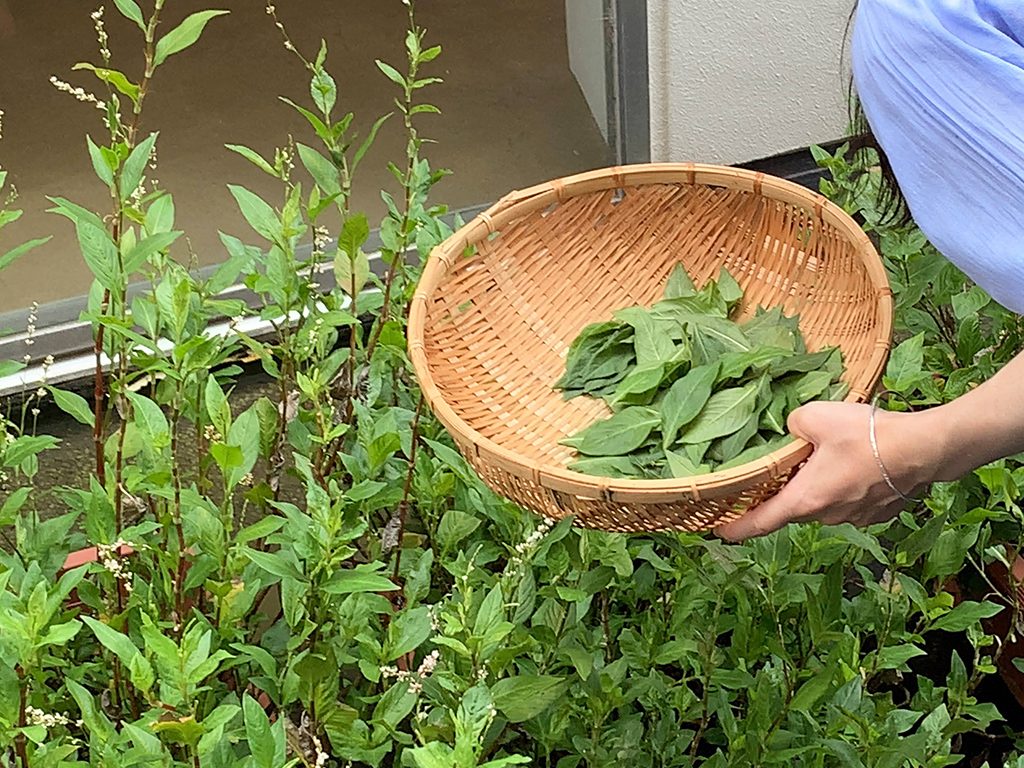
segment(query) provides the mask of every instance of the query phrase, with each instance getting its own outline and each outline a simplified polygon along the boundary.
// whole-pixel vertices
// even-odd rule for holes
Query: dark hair
[[[856,93],[854,81],[851,73],[849,80],[848,102],[851,131],[850,149],[854,154],[873,150],[877,156],[882,179],[877,202],[882,215],[882,220],[888,223],[901,224],[909,224],[911,220],[910,210],[890,161],[874,134],[861,103]],[[843,57],[845,58],[857,10],[856,2],[848,20],[843,45]]]

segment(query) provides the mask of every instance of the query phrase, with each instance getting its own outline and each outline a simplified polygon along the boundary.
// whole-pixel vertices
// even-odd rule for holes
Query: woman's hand
[[[907,504],[885,482],[871,447],[869,426],[870,406],[846,403],[814,402],[795,410],[789,417],[788,426],[791,433],[812,443],[815,447],[811,457],[779,494],[756,507],[739,519],[717,529],[716,534],[733,541],[769,534],[791,522],[818,521],[827,524],[851,523],[862,526],[890,520]],[[933,411],[909,414],[878,410],[874,416],[879,453],[893,483],[904,495],[913,496],[942,474],[946,451],[940,413]]]

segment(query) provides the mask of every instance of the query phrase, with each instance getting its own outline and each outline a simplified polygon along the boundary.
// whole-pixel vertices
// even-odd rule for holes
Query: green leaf
[[[347,253],[339,249],[334,260],[334,268],[336,283],[343,292],[351,297],[359,295],[365,286],[371,271],[368,257],[361,249],[357,251],[354,257],[350,258]]]
[[[788,396],[781,386],[773,387],[772,398],[767,408],[760,413],[759,427],[781,435],[786,433],[786,408],[788,401]]]
[[[140,87],[130,81],[123,72],[102,67],[97,67],[91,64],[82,62],[73,66],[72,70],[91,70],[98,79],[129,98],[134,104],[138,105],[140,96]]]
[[[279,749],[267,714],[256,700],[246,693],[243,698],[242,704],[244,725],[249,749],[252,756],[252,765],[256,768],[277,768],[285,763],[284,749]]]
[[[598,394],[602,388],[612,389],[625,378],[631,365],[635,363],[632,328],[619,323],[609,322],[590,325],[571,343],[566,359],[566,371],[554,386],[565,391],[566,399],[585,393]]]
[[[293,579],[301,582],[305,580],[303,574],[299,572],[295,565],[280,554],[260,551],[245,547],[243,554],[256,565],[263,570],[277,577]]]
[[[628,453],[642,445],[661,420],[660,414],[654,409],[639,407],[631,407],[588,427],[574,437],[575,446],[580,453],[590,456],[616,456]]]
[[[828,390],[833,378],[832,372],[824,371],[811,371],[800,376],[793,382],[794,391],[797,401],[802,404],[820,397]]]
[[[144,33],[146,29],[146,23],[139,5],[133,0],[114,0],[114,4],[124,17],[136,23],[136,24]]]
[[[314,181],[321,190],[328,195],[340,195],[342,190],[339,178],[339,172],[332,162],[326,158],[316,150],[299,142],[296,146],[298,154],[303,165],[310,174]]]
[[[373,125],[362,143],[353,155],[351,173],[355,172],[362,160],[373,144],[380,129],[386,121],[390,118],[392,113],[388,113],[377,119]],[[415,113],[415,110],[410,114]]]
[[[385,661],[389,662],[415,649],[428,639],[432,631],[431,624],[430,609],[426,606],[420,606],[406,611],[398,615],[388,626],[386,647]]]
[[[30,251],[45,244],[51,240],[51,236],[35,239],[19,245],[0,256],[0,270],[5,269],[16,260]]]
[[[797,690],[790,705],[791,709],[796,712],[811,712],[833,685],[832,675],[827,673],[830,670],[823,670],[816,673]]]
[[[804,373],[821,369],[830,360],[837,350],[833,348],[828,348],[815,353],[794,354],[786,357],[769,366],[768,371],[773,378],[778,378],[790,373]]]
[[[412,690],[407,682],[399,681],[390,687],[380,699],[373,711],[372,722],[382,724],[391,729],[395,729],[412,712],[417,700],[417,694]]]
[[[337,96],[337,87],[333,77],[321,67],[317,67],[314,72],[310,86],[310,91],[313,101],[325,116],[329,115],[335,105]]]
[[[688,297],[695,296],[697,292],[696,288],[684,266],[678,263],[674,268],[669,278],[664,294],[665,299]]]
[[[376,60],[376,64],[379,69],[383,73],[393,82],[402,88],[406,88],[406,78],[401,74],[392,66],[380,60]]]
[[[545,675],[520,675],[500,680],[491,687],[491,691],[495,706],[511,723],[520,723],[538,716],[561,697],[565,691],[567,685],[561,678]]]
[[[983,289],[978,286],[972,286],[968,291],[953,296],[951,301],[955,317],[961,321],[978,313],[991,302],[991,298]]]
[[[408,754],[412,759],[416,768],[453,768],[457,765],[452,748],[443,742],[437,741],[432,741],[421,747],[408,749]]]
[[[256,232],[271,241],[276,241],[280,235],[282,228],[281,223],[273,208],[254,193],[238,185],[228,185],[231,192],[235,198],[241,212],[245,219]]]
[[[712,396],[712,391],[719,374],[719,363],[694,367],[687,375],[675,382],[666,394],[661,406],[662,436],[662,445],[667,448],[673,445],[680,430],[688,425],[704,410]]]
[[[228,444],[239,447],[243,456],[242,463],[233,469],[228,478],[229,486],[234,487],[239,483],[244,475],[252,471],[259,456],[260,450],[260,424],[256,410],[251,407],[238,416],[230,428],[227,437]]]
[[[438,543],[445,549],[451,548],[472,534],[480,525],[480,519],[473,515],[457,509],[449,509],[442,517],[437,533]]]
[[[209,452],[225,476],[230,476],[236,468],[241,467],[244,462],[245,458],[242,451],[238,446],[230,445],[220,442],[215,442],[209,446]]]
[[[731,434],[745,425],[753,415],[758,393],[757,385],[752,384],[741,388],[729,388],[712,395],[707,404],[686,430],[680,435],[679,440],[684,443],[700,443]]]
[[[934,631],[961,632],[977,624],[980,620],[994,616],[1003,610],[1003,606],[987,601],[983,602],[965,601],[954,607],[949,613],[942,616],[931,625],[930,629]]]
[[[103,288],[113,291],[119,290],[122,277],[120,272],[118,250],[116,245],[106,230],[92,225],[87,221],[79,221],[76,227],[76,231],[82,256],[93,275]]]
[[[671,477],[678,478],[683,478],[698,475],[703,473],[700,467],[694,464],[687,456],[671,451],[666,451],[667,467]]]
[[[322,588],[324,592],[335,595],[361,593],[373,593],[394,591],[399,588],[389,577],[378,572],[383,567],[383,563],[367,563],[358,565],[353,568],[339,570],[334,575]]]
[[[629,457],[623,456],[614,456],[610,457],[581,458],[567,465],[570,470],[593,476],[615,478],[635,478],[643,474]]]
[[[231,422],[231,409],[226,395],[216,377],[212,374],[207,377],[204,393],[206,409],[211,423],[222,436],[228,432]]]
[[[726,303],[730,310],[740,302],[743,296],[743,290],[729,271],[724,266],[720,271],[717,282],[717,286],[720,296]]]
[[[87,223],[101,230],[104,230],[104,222],[97,214],[79,205],[60,197],[48,197],[47,199],[54,204],[54,208],[49,209],[49,212],[57,213],[66,217],[77,226],[81,223]]]
[[[742,378],[751,369],[758,372],[766,369],[770,371],[772,366],[782,360],[789,354],[785,349],[765,346],[755,348],[748,352],[729,352],[720,357],[721,371],[719,379],[723,381]]]
[[[286,520],[282,517],[268,516],[239,531],[235,538],[236,544],[246,544],[251,541],[265,538],[279,530],[286,524]]]
[[[100,149],[87,134],[87,144],[94,169],[99,179],[109,186],[113,186],[114,180],[113,171]]]
[[[16,438],[13,442],[9,443],[3,453],[3,466],[10,468],[18,467],[28,458],[36,456],[43,451],[56,447],[61,442],[58,438],[46,435],[34,436],[26,435]]]
[[[922,332],[911,338],[904,341],[896,347],[891,356],[885,374],[888,388],[901,393],[910,390],[920,378],[923,372],[924,360],[923,348],[926,335]]]
[[[205,27],[210,20],[218,16],[229,14],[228,10],[207,10],[191,14],[178,26],[158,41],[155,52],[154,65],[159,66],[169,57],[186,49],[198,41]]]
[[[347,218],[342,228],[338,243],[339,250],[343,251],[350,256],[359,252],[369,237],[370,230],[367,218],[364,214],[356,214]]]
[[[175,209],[172,194],[163,194],[150,204],[145,217],[145,229],[151,236],[172,231],[175,215]]]
[[[695,346],[700,345],[708,362],[712,361],[720,354],[731,352],[750,352],[754,346],[737,325],[726,319],[710,315],[687,314],[682,316],[682,321],[689,332],[692,336]]]
[[[51,625],[44,636],[40,639],[40,645],[64,645],[74,638],[80,630],[82,625],[80,621],[76,620],[72,620],[61,624]]]
[[[92,427],[95,423],[94,413],[88,402],[78,394],[53,387],[48,387],[49,391],[54,398],[55,404],[63,411],[80,423]]]
[[[324,142],[331,143],[334,139],[330,130],[324,122],[315,114],[287,98],[280,97],[282,101],[292,107],[302,115],[303,115],[312,127],[319,138],[321,138]]]
[[[134,657],[140,655],[140,651],[126,635],[97,620],[84,615],[80,618],[93,632],[99,642],[106,648],[117,656],[124,664],[128,665]]]
[[[17,515],[27,500],[31,492],[31,487],[23,486],[11,492],[0,507],[0,526],[6,526],[15,524]]]
[[[709,451],[709,455],[720,462],[727,462],[734,459],[744,452],[750,441],[758,432],[759,414],[755,411],[746,423],[733,433],[722,437],[716,440]]]
[[[133,407],[133,419],[141,434],[152,447],[159,450],[169,445],[170,437],[168,422],[160,406],[145,396],[134,392],[128,392],[127,396]]]
[[[154,234],[144,238],[135,245],[124,258],[124,266],[125,274],[130,274],[138,270],[154,255],[166,250],[182,236],[183,232],[179,231],[169,231]]]
[[[630,307],[615,313],[615,319],[631,326],[634,330],[634,345],[638,366],[647,367],[670,361],[676,355],[676,348],[672,340],[657,324],[649,311],[640,307]]]
[[[908,661],[913,658],[920,656],[925,655],[925,651],[913,644],[908,643],[903,645],[890,646],[883,648],[877,652],[877,660],[878,669],[882,670],[891,669],[904,669]]]
[[[272,177],[277,178],[278,175],[272,166],[257,152],[245,146],[233,144],[226,144],[225,147],[229,150],[235,152],[248,160],[257,167]]]
[[[134,148],[123,164],[119,181],[119,192],[122,203],[128,201],[136,191],[141,183],[147,166],[150,160],[154,146],[158,137],[158,133],[153,133]]]
[[[442,46],[437,45],[422,51],[419,56],[418,59],[420,63],[429,63],[438,57],[442,51]]]
[[[636,405],[646,405],[650,403],[665,376],[666,363],[656,363],[634,368],[617,387],[615,393],[609,400],[609,405],[613,407],[625,403]]]

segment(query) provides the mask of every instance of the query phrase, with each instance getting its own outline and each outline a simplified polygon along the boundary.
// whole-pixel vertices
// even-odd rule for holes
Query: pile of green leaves
[[[692,476],[735,467],[771,453],[792,440],[786,431],[786,418],[798,406],[815,399],[842,399],[849,388],[839,380],[844,370],[840,349],[832,347],[809,353],[799,329],[799,316],[787,317],[778,306],[770,310],[758,308],[754,316],[740,323],[733,317],[744,292],[726,268],[699,291],[681,264],[671,274],[662,299],[650,308],[634,306],[615,313],[614,320],[588,325],[570,346],[565,373],[556,385],[568,400],[583,395],[602,398],[614,413],[563,441],[582,456],[569,466],[579,472],[600,476],[651,479]]]

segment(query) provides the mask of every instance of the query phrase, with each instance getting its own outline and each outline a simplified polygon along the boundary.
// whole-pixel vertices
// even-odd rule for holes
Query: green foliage
[[[922,507],[878,528],[795,526],[741,546],[687,533],[624,537],[534,518],[488,491],[424,407],[405,356],[405,309],[429,249],[452,232],[428,194],[442,175],[423,158],[419,119],[437,110],[420,96],[433,79],[420,71],[438,56],[410,11],[404,67],[381,66],[384,87],[396,87],[407,152],[392,169],[402,188],[379,225],[385,275],[369,271],[369,222],[349,205],[356,173],[385,117],[364,138],[353,135],[324,47],[308,60],[309,94],[293,102],[302,139],[297,172],[288,146],[267,159],[238,145],[229,148],[281,182],[276,201],[231,187],[252,233],[222,236],[228,259],[205,283],[174,260],[174,203],[145,179],[157,136],[140,137],[136,123],[158,63],[193,43],[212,13],[195,15],[157,39],[160,4],[115,0],[116,9],[140,29],[151,66],[134,79],[106,67],[92,69],[113,101],[125,95],[133,110],[107,110],[108,141],[87,142],[89,159],[114,209],[95,212],[55,195],[54,210],[74,225],[97,283],[87,317],[113,368],[97,372],[100,406],[70,392],[51,390],[56,406],[96,431],[97,470],[84,487],[58,489],[59,515],[43,518],[35,479],[41,462],[66,462],[55,438],[35,433],[29,409],[5,421],[0,462],[13,487],[0,506],[0,750],[18,768],[372,766],[467,768],[530,764],[549,766],[935,766],[952,764],[970,736],[1000,737],[1004,714],[977,694],[1001,651],[982,623],[1002,609],[984,579],[1020,542],[1020,463],[1007,458],[958,483],[936,486]],[[823,188],[878,235],[897,292],[899,341],[885,380],[917,405],[943,402],[989,376],[1020,347],[1021,324],[945,264],[917,232],[879,222],[866,161],[817,152],[834,177]],[[719,377],[766,366],[768,376],[792,378],[796,400],[828,383],[812,373],[836,361],[799,350],[795,324],[770,311],[746,323],[740,336],[710,322],[702,344],[726,346],[717,363],[692,368],[709,401]],[[663,343],[637,314],[597,330],[571,354],[606,368],[602,388],[621,385],[620,357],[662,363]],[[638,421],[638,431],[684,434],[704,407],[669,389],[670,411]],[[244,406],[233,393],[242,355],[250,355],[275,380],[275,394]],[[275,322],[278,332],[270,341],[208,332],[215,319],[249,315]],[[770,397],[755,426],[783,439],[788,398]],[[261,298],[255,310],[217,296],[240,278]],[[675,312],[697,293],[678,271],[666,291]],[[666,455],[678,467],[699,463],[704,443],[686,443]],[[95,561],[64,572],[68,552],[97,546]],[[725,280],[709,303],[725,310],[740,297]],[[128,299],[131,277],[145,276],[152,289]],[[787,356],[756,356],[764,347],[788,349]],[[630,397],[646,392],[641,381],[630,381]]]
[[[726,268],[698,292],[682,265],[676,265],[666,287],[665,297],[649,309],[630,307],[617,312],[613,321],[591,324],[571,343],[563,376],[556,383],[568,399],[584,394],[603,397],[613,413],[563,441],[579,454],[569,468],[596,475],[655,479],[692,476],[734,466],[766,454],[787,443],[785,420],[795,407],[817,398],[841,399],[848,390],[839,380],[843,370],[840,350],[832,347],[808,354],[795,317],[785,317],[779,307],[769,311],[759,308],[745,324],[729,318],[744,294]]]

